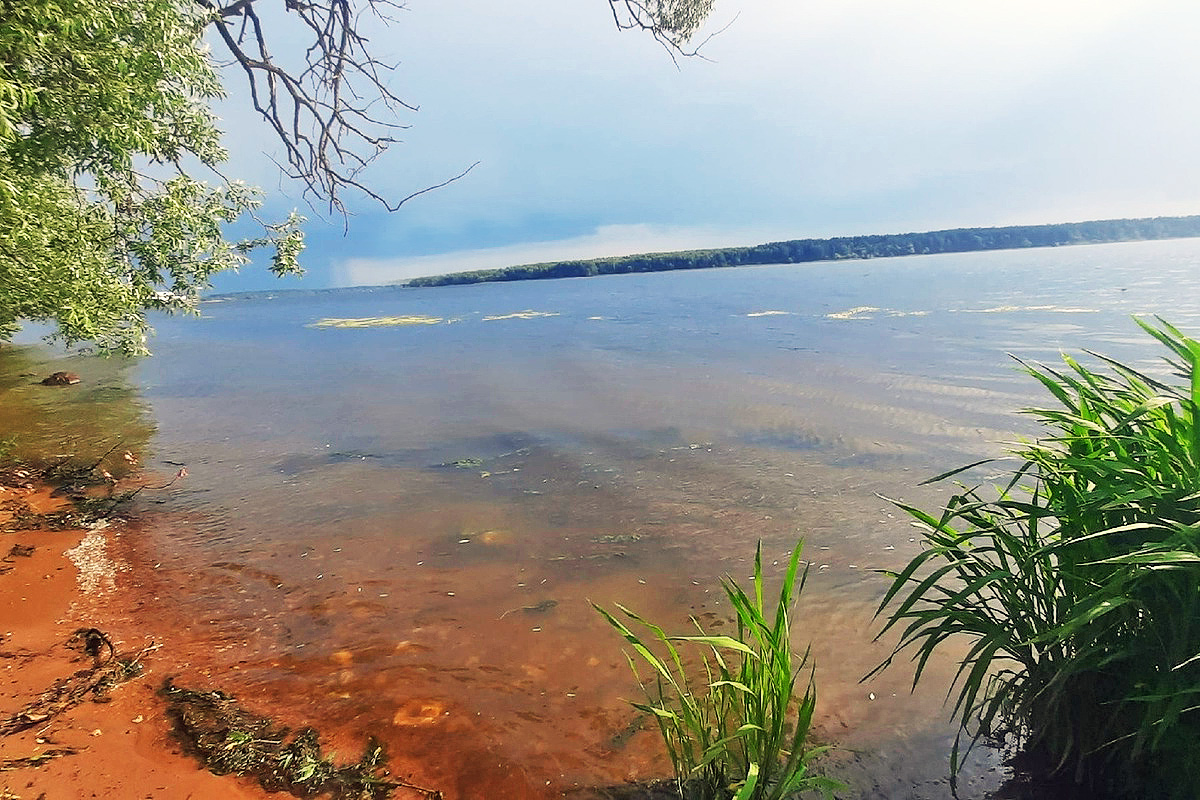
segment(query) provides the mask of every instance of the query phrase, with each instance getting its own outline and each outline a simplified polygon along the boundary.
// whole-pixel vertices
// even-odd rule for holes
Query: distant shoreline
[[[1192,216],[1102,220],[1042,225],[952,229],[926,232],[792,240],[742,247],[650,253],[594,259],[556,261],[421,277],[392,285],[427,287],[481,283],[728,267],[785,264],[1032,248],[1200,237],[1200,214]]]

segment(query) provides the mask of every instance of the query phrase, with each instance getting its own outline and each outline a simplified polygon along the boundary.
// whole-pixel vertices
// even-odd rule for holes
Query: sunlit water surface
[[[842,748],[829,766],[855,785],[844,797],[946,798],[951,727],[943,701],[956,663],[947,652],[914,694],[906,661],[864,685],[858,681],[890,651],[872,617],[887,582],[871,570],[900,567],[916,552],[915,531],[881,495],[935,506],[950,487],[917,487],[921,480],[956,465],[1001,453],[1004,442],[1035,431],[1015,410],[1044,400],[1008,353],[1037,362],[1089,348],[1157,370],[1157,352],[1129,315],[1156,312],[1188,330],[1200,330],[1200,243],[1194,240],[454,287],[237,299],[204,304],[202,319],[159,320],[153,358],[139,363],[133,377],[158,427],[149,464],[167,476],[185,464],[189,477],[146,499],[139,558],[157,568],[139,577],[145,609],[180,629],[176,644],[201,676],[296,724],[313,724],[351,750],[373,734],[387,744],[400,771],[455,798],[542,798],[666,774],[656,735],[623,700],[638,697],[618,640],[588,604],[620,602],[673,629],[687,631],[689,615],[716,631],[728,630],[729,612],[718,585],[724,573],[748,584],[756,541],[762,540],[770,589],[798,536],[812,568],[792,634],[811,644],[819,690],[818,735]],[[1005,776],[996,753],[978,750],[960,783],[960,797],[986,797]],[[321,327],[320,321],[407,317],[379,327]]]

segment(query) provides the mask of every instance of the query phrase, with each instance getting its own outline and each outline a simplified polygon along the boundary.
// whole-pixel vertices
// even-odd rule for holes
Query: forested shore
[[[1196,237],[1200,235],[1200,215],[1191,216],[1101,220],[1084,222],[983,228],[965,228],[925,232],[791,240],[741,247],[652,253],[584,260],[569,260],[454,273],[411,279],[404,285],[423,287],[502,281],[529,280],[692,269],[799,263],[951,253]]]

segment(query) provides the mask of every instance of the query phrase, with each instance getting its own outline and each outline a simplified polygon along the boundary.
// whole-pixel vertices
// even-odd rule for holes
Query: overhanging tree
[[[343,191],[357,190],[393,209],[442,183],[391,201],[377,193],[362,179],[362,171],[394,142],[402,112],[413,109],[387,87],[391,66],[373,56],[362,28],[370,16],[386,24],[395,0],[283,0],[282,8],[265,7],[267,0],[0,0],[0,340],[12,334],[23,320],[52,320],[65,342],[92,341],[104,350],[144,353],[148,310],[192,311],[213,274],[248,263],[254,251],[269,249],[273,273],[298,272],[303,240],[298,214],[274,223],[259,220],[258,236],[230,240],[227,226],[260,208],[261,192],[219,174],[225,156],[211,103],[224,93],[204,33],[227,52],[250,86],[251,103],[283,144],[283,171],[300,182],[307,197],[344,214]],[[608,0],[618,27],[646,30],[671,51],[681,54],[714,0]],[[282,20],[308,36],[308,43],[281,49],[283,60],[271,48]]]
[[[104,349],[138,352],[144,349],[147,310],[190,310],[213,273],[246,263],[255,248],[274,247],[272,270],[281,273],[297,270],[302,241],[298,216],[263,228],[262,236],[252,240],[227,240],[224,226],[259,207],[259,193],[239,183],[217,179],[212,186],[192,176],[191,172],[216,169],[226,157],[209,103],[223,93],[202,36],[211,16],[200,6],[169,0],[6,0],[0,4],[0,334],[11,334],[21,319],[57,321],[59,335],[68,342],[91,340]]]

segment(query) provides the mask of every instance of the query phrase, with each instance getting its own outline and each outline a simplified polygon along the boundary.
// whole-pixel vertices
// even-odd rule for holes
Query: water
[[[453,798],[542,798],[666,773],[654,736],[625,702],[638,694],[613,635],[587,603],[623,603],[672,629],[686,630],[689,614],[719,632],[729,618],[719,596],[719,576],[749,577],[755,542],[762,540],[772,582],[798,535],[813,570],[793,631],[799,641],[812,641],[820,689],[819,734],[844,746],[833,766],[855,783],[847,797],[949,798],[945,767],[953,731],[942,703],[955,664],[951,652],[931,666],[927,683],[910,694],[911,672],[902,664],[866,685],[858,681],[889,652],[871,618],[886,583],[872,568],[897,568],[917,551],[912,530],[881,494],[932,506],[946,497],[946,487],[916,487],[920,480],[955,465],[1001,453],[1001,443],[1034,430],[1013,410],[1043,400],[1007,353],[1045,362],[1086,347],[1160,371],[1153,345],[1128,316],[1155,312],[1190,331],[1200,330],[1200,242],[1192,240],[456,287],[238,300],[205,304],[201,320],[159,320],[153,358],[140,362],[131,376],[157,425],[149,465],[168,475],[185,464],[190,476],[145,500],[138,558],[157,567],[134,577],[142,610],[179,631],[166,644],[185,663],[184,677],[228,688],[294,724],[315,724],[350,753],[372,734],[388,744],[398,771]],[[986,797],[1004,778],[995,753],[981,751],[964,774],[960,797]],[[314,327],[320,320],[423,316],[436,323],[362,328]]]

